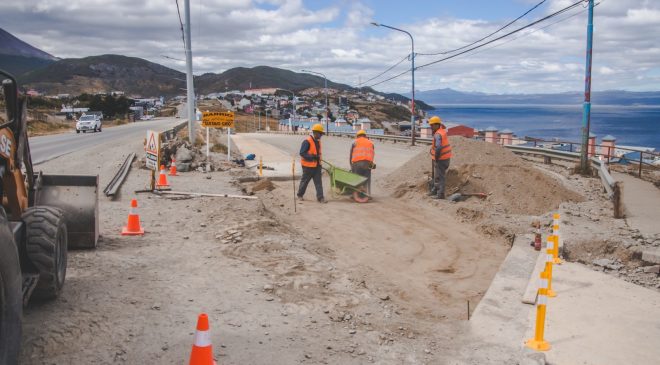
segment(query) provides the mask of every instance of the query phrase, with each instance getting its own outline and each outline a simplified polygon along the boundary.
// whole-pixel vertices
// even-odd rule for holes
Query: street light
[[[327,78],[325,74],[318,72],[307,70],[302,70],[300,71],[304,72],[320,75],[324,77],[324,88],[326,104],[325,113],[326,129],[326,133],[329,133],[329,123],[328,110],[329,108],[328,103],[327,82]]]
[[[280,90],[291,93],[292,94],[293,110],[293,116],[289,118],[289,125],[290,131],[293,131],[292,120],[292,118],[295,119],[296,113],[296,100],[295,93],[292,91],[287,89],[279,88],[277,89]]]
[[[412,88],[411,111],[411,143],[414,147],[416,138],[415,133],[416,130],[415,125],[415,78],[414,74],[415,70],[415,61],[414,40],[412,34],[407,31],[401,29],[386,25],[374,22],[371,22],[372,25],[379,27],[383,27],[387,28],[407,34],[411,40],[412,49],[410,59],[411,57]]]

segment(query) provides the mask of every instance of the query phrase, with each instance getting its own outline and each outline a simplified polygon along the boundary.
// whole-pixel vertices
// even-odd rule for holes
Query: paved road
[[[166,130],[171,128],[176,125],[185,121],[184,119],[172,118],[159,118],[151,121],[143,121],[110,128],[104,128],[102,132],[78,134],[74,132],[30,138],[30,146],[33,160],[33,164],[38,164],[66,154],[89,148],[93,148],[106,143],[128,138],[144,138],[147,130],[151,129],[160,130]]]
[[[290,174],[291,157],[295,156],[297,158],[302,141],[305,139],[306,135],[292,135],[257,133],[242,133],[232,140],[243,155],[250,153],[257,153],[257,159],[262,156],[265,165],[271,165],[281,162],[287,167],[286,174]],[[408,145],[374,141],[376,153],[376,161],[378,169],[374,171],[375,176],[383,176],[402,165],[426,147],[417,146],[413,147]],[[348,169],[350,165],[349,159],[350,147],[354,139],[331,136],[326,136],[322,138],[323,146],[323,156],[326,161]],[[280,154],[275,155],[269,149],[263,152],[263,157],[259,152],[263,150],[263,143],[281,150]],[[282,161],[278,160],[279,155],[285,156]]]
[[[616,181],[623,181],[623,201],[626,211],[626,220],[630,226],[640,230],[642,234],[651,235],[660,234],[660,227],[658,224],[658,217],[660,217],[660,191],[653,184],[635,177],[628,174],[616,173],[612,174]]]

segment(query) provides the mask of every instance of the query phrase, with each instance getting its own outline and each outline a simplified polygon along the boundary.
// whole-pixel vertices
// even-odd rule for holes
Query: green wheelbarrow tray
[[[360,197],[368,199],[369,197],[366,191],[366,183],[368,178],[354,173],[331,164],[323,159],[322,164],[322,168],[328,172],[333,190],[335,192],[341,195],[353,194],[358,196],[353,198],[360,198]]]

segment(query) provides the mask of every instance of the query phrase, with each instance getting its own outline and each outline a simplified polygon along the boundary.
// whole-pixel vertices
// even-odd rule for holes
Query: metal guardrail
[[[130,153],[126,159],[110,182],[103,191],[105,195],[109,197],[114,198],[114,197],[125,180],[127,176],[133,161],[137,155],[134,153]]]
[[[161,138],[165,140],[166,141],[173,139],[174,137],[179,131],[187,126],[187,121],[183,122],[168,130],[161,132]]]

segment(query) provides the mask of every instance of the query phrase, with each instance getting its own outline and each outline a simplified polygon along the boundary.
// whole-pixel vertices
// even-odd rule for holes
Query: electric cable
[[[363,85],[373,80],[378,78],[384,74],[388,72],[400,64],[404,61],[409,58],[409,55],[406,55],[406,56],[395,64],[384,71],[373,77],[365,81],[360,83],[360,85]]]
[[[418,53],[415,55],[427,56],[438,55],[442,55],[451,53],[467,48],[480,42],[496,34],[505,29],[524,17],[547,1],[548,0],[543,0],[538,3],[523,14],[493,32],[478,40],[466,45],[459,48],[454,49],[447,51],[432,53]]]

